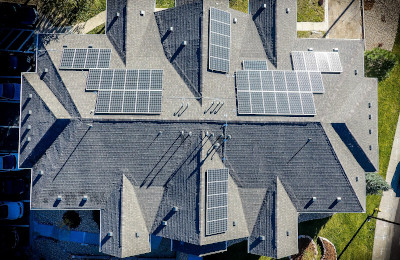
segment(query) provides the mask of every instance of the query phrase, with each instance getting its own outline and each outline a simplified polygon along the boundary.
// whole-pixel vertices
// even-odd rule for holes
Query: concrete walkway
[[[329,0],[325,0],[327,1],[324,1],[324,21],[322,22],[297,22],[297,30],[300,31],[324,31],[328,30],[329,26],[329,12],[328,8],[329,4]]]
[[[103,11],[85,22],[77,24],[76,25],[72,27],[71,32],[81,34],[86,34],[98,26],[99,26],[105,23],[106,21],[106,11]]]
[[[378,213],[378,217],[391,221],[400,222],[400,209],[399,205],[400,201],[399,177],[400,171],[400,116],[399,119],[395,135],[388,168],[386,177],[386,181],[394,188],[384,192],[381,200],[380,207],[381,212]],[[372,260],[398,260],[400,256],[400,226],[377,220],[374,241],[373,255]]]

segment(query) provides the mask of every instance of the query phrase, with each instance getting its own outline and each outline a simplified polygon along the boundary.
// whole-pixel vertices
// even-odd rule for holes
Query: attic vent
[[[29,135],[27,138],[27,142],[30,142],[31,141],[31,137]]]
[[[31,115],[32,114],[32,110],[28,110],[28,114]]]
[[[262,4],[261,7],[261,9],[266,9],[267,8],[267,4]]]
[[[308,48],[308,51],[313,51],[313,48],[309,47],[311,48]]]
[[[120,15],[120,13],[118,11],[116,14],[116,17],[119,17]]]
[[[316,201],[316,197],[312,197],[312,201],[315,202]]]
[[[341,197],[337,197],[336,200],[338,202],[340,202],[342,200]]]
[[[60,195],[57,196],[57,201],[61,201],[62,200],[62,196]]]
[[[45,68],[44,71],[46,73],[48,73],[48,68]]]
[[[140,11],[140,16],[145,16],[145,11],[143,10]]]
[[[88,196],[86,195],[84,195],[82,199],[83,201],[87,201],[88,200]]]
[[[108,232],[107,235],[108,237],[112,237],[113,236],[113,232]]]
[[[169,225],[168,224],[167,221],[162,221],[162,225],[165,226]]]
[[[38,174],[41,175],[43,175],[45,173],[41,170],[39,170]]]
[[[339,51],[338,48],[333,48],[333,52],[338,52]]]
[[[174,30],[174,27],[169,27],[168,31],[171,32],[175,31]]]
[[[286,12],[287,14],[290,13],[290,8],[286,8]]]
[[[28,97],[30,99],[34,96],[31,94],[29,94]]]
[[[261,241],[265,241],[265,236],[259,236],[259,240]]]
[[[28,131],[29,130],[33,127],[29,124],[27,126]]]
[[[238,18],[234,18],[233,21],[234,24],[236,24],[238,20],[236,19]]]
[[[186,46],[187,45],[187,41],[183,41],[181,44],[182,46]]]
[[[173,213],[174,212],[178,212],[179,210],[179,208],[175,206],[175,207],[172,208]]]

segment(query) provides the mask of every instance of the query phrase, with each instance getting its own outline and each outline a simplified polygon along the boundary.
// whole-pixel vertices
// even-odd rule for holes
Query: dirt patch
[[[337,258],[337,254],[336,249],[333,243],[332,243],[327,239],[322,237],[318,237],[318,242],[321,247],[322,254],[321,259],[322,260],[336,260]]]
[[[375,2],[375,0],[365,0],[364,3],[364,8],[367,12],[367,10],[371,10],[372,9]]]
[[[291,256],[290,260],[291,259],[296,260],[312,260],[316,259],[317,255],[318,255],[317,246],[315,242],[310,238],[312,237],[300,235],[298,241],[298,245],[299,253],[295,255]]]

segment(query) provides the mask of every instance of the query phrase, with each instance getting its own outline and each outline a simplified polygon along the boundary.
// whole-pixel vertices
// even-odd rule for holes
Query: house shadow
[[[399,183],[400,179],[400,162],[399,162],[396,167],[392,180],[390,184],[392,188],[396,195],[396,197],[400,197],[400,187]]]

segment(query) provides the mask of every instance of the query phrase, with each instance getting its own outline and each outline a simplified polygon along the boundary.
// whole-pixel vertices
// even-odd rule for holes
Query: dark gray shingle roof
[[[115,48],[123,61],[126,62],[126,41],[127,9],[127,0],[115,0],[111,1],[107,1],[107,13],[106,30],[106,34],[108,38]],[[119,16],[116,15],[119,13]]]

